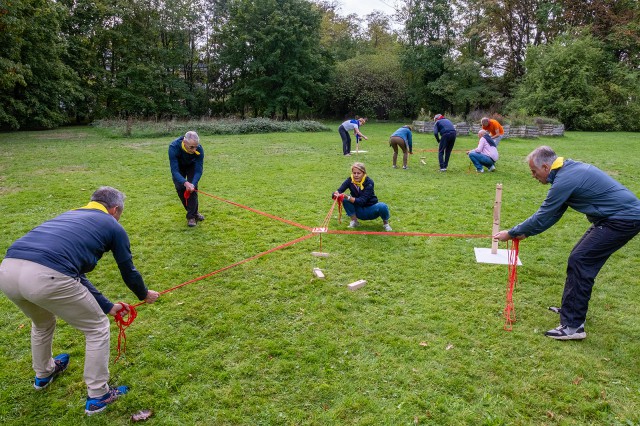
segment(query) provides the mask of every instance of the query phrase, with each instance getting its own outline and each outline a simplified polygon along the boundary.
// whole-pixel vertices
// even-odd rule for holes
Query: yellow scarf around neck
[[[353,174],[351,174],[351,181],[354,185],[359,186],[360,190],[363,190],[364,188],[363,184],[367,176],[365,173],[360,181],[356,181],[354,178]]]
[[[558,169],[562,167],[564,162],[564,157],[557,157],[556,159],[551,166],[550,170]]]
[[[102,204],[95,201],[90,201],[87,205],[80,208],[78,209],[91,209],[103,211],[103,212],[108,214],[107,208],[103,205]]]
[[[191,154],[192,153],[188,151],[185,147],[184,142],[184,138],[182,141],[182,147],[183,151],[187,152],[187,153]],[[197,155],[200,155],[200,152],[196,150],[194,153]]]

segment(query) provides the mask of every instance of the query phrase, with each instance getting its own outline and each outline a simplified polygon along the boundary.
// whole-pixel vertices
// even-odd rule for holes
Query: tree
[[[236,0],[229,4],[229,20],[223,25],[221,37],[222,45],[220,55],[221,61],[229,66],[229,71],[233,79],[230,102],[243,112],[248,108],[252,109],[255,116],[265,114],[274,117],[279,114],[283,119],[288,119],[290,111],[295,111],[296,116],[304,109],[311,107],[322,91],[325,72],[318,43],[321,17],[317,9],[305,0],[265,0],[258,2],[247,0]]]
[[[7,3],[0,11],[0,129],[53,128],[67,122],[67,109],[81,97],[79,90],[77,77],[71,68],[65,65],[62,60],[65,50],[65,42],[61,37],[61,22],[64,15],[64,8],[57,3],[46,0],[15,0]]]
[[[385,119],[403,117],[408,115],[407,90],[399,59],[396,55],[385,53],[376,55],[360,55],[338,64],[336,72],[336,80],[331,90],[335,115],[342,117],[351,116],[357,114],[361,116],[374,116],[379,119]]]
[[[527,73],[521,83],[510,106],[510,110],[532,115],[541,115],[557,117],[570,129],[587,130],[640,130],[640,72],[631,70],[619,63],[613,55],[606,50],[603,42],[588,34],[579,37],[569,36],[559,37],[550,45],[532,46],[527,50],[526,65]]]
[[[403,36],[404,49],[401,59],[409,87],[409,103],[414,105],[414,115],[420,109],[443,111],[450,110],[451,105],[446,100],[438,91],[434,91],[430,83],[437,80],[444,72],[444,58],[450,55],[454,40],[453,21],[453,9],[451,3],[445,0],[407,0],[399,14],[405,25]]]

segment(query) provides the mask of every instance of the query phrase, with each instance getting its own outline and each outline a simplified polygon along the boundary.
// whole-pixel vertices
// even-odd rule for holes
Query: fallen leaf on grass
[[[582,382],[583,378],[584,377],[577,377],[571,382],[575,385],[579,385]]]
[[[142,410],[132,415],[131,419],[133,422],[144,421],[150,418],[153,414],[151,410]]]
[[[424,347],[428,346],[428,343],[424,341],[422,342],[420,342],[419,345],[422,346],[426,346]]]
[[[453,348],[454,346],[453,344],[449,344],[446,346],[446,350],[449,350]]]

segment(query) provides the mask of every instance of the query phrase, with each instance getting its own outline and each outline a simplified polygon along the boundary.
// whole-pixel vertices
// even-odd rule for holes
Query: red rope
[[[371,235],[401,236],[409,236],[432,237],[445,237],[468,238],[490,238],[492,235],[469,234],[465,234],[431,233],[409,232],[402,232],[370,231],[334,230],[328,230],[327,233],[332,234],[348,234]]]
[[[200,190],[195,190],[199,193],[221,201],[250,211],[284,223],[309,231],[311,231],[312,228],[292,221],[269,214],[243,205],[238,203],[233,202],[211,194],[206,193]]]
[[[505,322],[504,326],[504,330],[508,331],[512,331],[514,322],[516,322],[516,316],[513,301],[513,292],[517,282],[517,267],[519,248],[519,239],[511,239],[512,246],[510,250],[508,247],[508,282],[506,296],[506,305],[504,311]],[[509,246],[508,242],[506,246]]]
[[[185,190],[183,196],[185,200],[185,206],[189,205],[188,204],[188,200],[191,194],[191,192],[186,189]]]
[[[128,305],[122,302],[118,302],[124,306],[128,306],[128,310],[125,308],[122,309],[115,314],[114,319],[119,329],[117,349],[118,354],[114,361],[115,364],[118,360],[122,354],[126,353],[126,335],[125,331],[128,326],[131,325],[137,316],[137,312],[134,307],[135,306]]]

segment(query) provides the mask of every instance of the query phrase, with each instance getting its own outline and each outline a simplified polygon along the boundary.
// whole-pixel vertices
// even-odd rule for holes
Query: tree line
[[[64,124],[87,123],[103,118],[178,119],[201,117],[267,117],[286,120],[313,117],[342,118],[358,114],[381,119],[414,118],[422,111],[467,117],[475,112],[555,117],[569,129],[640,131],[640,5],[634,0],[403,0],[394,16],[377,12],[364,16],[340,16],[337,1],[277,0],[0,0],[0,130],[53,128]]]

